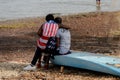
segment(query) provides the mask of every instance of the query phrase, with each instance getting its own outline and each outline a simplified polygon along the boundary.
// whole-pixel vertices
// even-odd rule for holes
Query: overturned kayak
[[[71,54],[63,55],[56,55],[54,58],[56,59],[51,59],[51,62],[56,65],[60,65],[73,67],[78,68],[86,69],[96,71],[110,74],[118,76],[120,76],[120,59],[116,57],[108,56],[100,54],[91,53],[87,52],[74,51],[73,50]]]

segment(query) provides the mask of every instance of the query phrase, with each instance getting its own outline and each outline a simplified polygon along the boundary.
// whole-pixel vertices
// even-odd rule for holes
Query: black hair
[[[54,20],[54,18],[53,14],[48,14],[46,17],[46,21],[53,20]]]
[[[59,24],[63,23],[62,22],[62,18],[58,17],[56,17],[54,21]]]

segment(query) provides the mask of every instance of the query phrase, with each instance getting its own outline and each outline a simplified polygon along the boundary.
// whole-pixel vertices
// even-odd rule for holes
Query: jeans
[[[37,60],[41,58],[42,56],[42,51],[38,46],[37,48],[34,55],[33,60],[31,62],[32,65],[36,65]]]

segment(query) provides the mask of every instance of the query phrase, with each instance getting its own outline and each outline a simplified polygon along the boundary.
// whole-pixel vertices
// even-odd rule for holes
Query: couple
[[[40,29],[38,30],[38,34],[40,38],[39,39],[37,42],[37,48],[35,52],[34,56],[31,62],[31,64],[25,67],[24,70],[36,70],[37,66],[36,68],[36,64],[38,60],[41,61],[42,53],[42,51],[43,53],[46,47],[46,43],[47,44],[49,38],[52,37],[56,37],[57,39],[57,50],[58,54],[65,54],[69,53],[71,41],[71,35],[69,30],[70,28],[65,26],[65,25],[62,24],[62,18],[58,17],[57,16],[54,20],[54,16],[52,14],[48,14],[45,19],[46,19],[46,22],[45,23],[41,25]]]

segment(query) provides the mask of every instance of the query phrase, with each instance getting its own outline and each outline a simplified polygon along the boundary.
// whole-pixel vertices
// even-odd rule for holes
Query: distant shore
[[[61,16],[63,18],[63,22],[67,25],[69,25],[72,29],[79,30],[80,30],[80,34],[88,35],[88,34],[96,36],[102,36],[106,35],[104,36],[113,35],[119,35],[120,23],[120,19],[119,21],[120,15],[120,11],[115,11],[117,12],[93,12],[83,13],[71,15]],[[43,23],[45,21],[44,18],[45,17],[32,17],[34,18],[30,17],[32,18],[24,18],[9,20],[4,21],[0,21],[0,28],[11,28],[26,27],[26,26],[29,27],[33,27],[37,26],[36,27]],[[59,16],[58,14],[54,16]],[[88,28],[88,30],[85,29]],[[98,28],[97,29],[97,30],[94,29]],[[102,33],[101,31],[102,29]],[[108,32],[110,33],[107,33]]]

